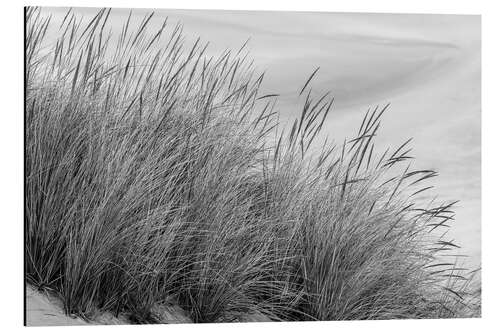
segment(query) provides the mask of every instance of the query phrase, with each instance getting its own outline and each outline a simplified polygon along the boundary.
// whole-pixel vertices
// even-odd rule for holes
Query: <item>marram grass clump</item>
[[[87,23],[70,10],[57,27],[35,7],[26,9],[26,175],[26,280],[35,287],[53,290],[61,296],[67,313],[90,319],[98,310],[127,315],[135,323],[153,323],[159,321],[152,309],[158,304],[175,301],[196,322],[244,321],[252,315],[273,320],[340,320],[456,317],[479,316],[479,295],[470,288],[471,272],[457,266],[451,254],[456,245],[435,233],[453,220],[452,204],[421,206],[416,200],[436,173],[431,170],[411,170],[408,141],[393,151],[378,152],[373,144],[387,106],[367,112],[353,138],[338,145],[315,142],[334,102],[329,93],[316,99],[310,86],[316,71],[297,90],[303,104],[292,127],[282,126],[273,107],[278,96],[259,92],[264,75],[255,72],[244,47],[213,57],[206,55],[207,45],[198,40],[193,44],[186,44],[180,24],[167,30],[167,20],[156,32],[148,28],[152,13],[138,23],[129,18],[118,34],[107,26],[110,10],[103,9]]]

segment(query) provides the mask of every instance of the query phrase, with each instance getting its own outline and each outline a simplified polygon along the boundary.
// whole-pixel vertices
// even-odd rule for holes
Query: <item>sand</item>
[[[81,318],[74,316],[68,316],[64,313],[62,302],[58,297],[46,291],[40,291],[29,285],[26,288],[26,326],[64,326],[87,325],[123,325],[132,323],[124,316],[117,317],[109,313],[102,313],[87,321]],[[170,305],[158,305],[155,309],[155,313],[160,320],[160,323],[166,324],[187,323],[192,322],[178,306]]]
[[[46,292],[42,292],[37,290],[31,286],[26,286],[26,326],[63,326],[86,325],[89,323],[78,317],[70,317],[65,315],[63,311],[62,303],[60,300]]]

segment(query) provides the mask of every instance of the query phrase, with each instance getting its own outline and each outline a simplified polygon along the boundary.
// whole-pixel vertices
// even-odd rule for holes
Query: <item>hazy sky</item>
[[[473,265],[480,266],[480,171],[481,145],[480,138],[481,98],[481,25],[480,16],[450,15],[318,13],[301,12],[156,10],[152,25],[160,25],[166,15],[170,18],[170,27],[178,21],[183,23],[186,37],[191,41],[199,36],[205,41],[210,41],[209,53],[219,53],[227,48],[238,49],[250,36],[249,51],[258,69],[267,71],[262,93],[277,93],[281,95],[277,107],[283,119],[290,119],[300,112],[296,97],[297,92],[314,69],[321,67],[312,85],[317,92],[332,91],[335,98],[334,110],[325,126],[330,136],[342,141],[344,137],[353,134],[368,107],[392,103],[389,111],[385,114],[378,140],[379,148],[394,147],[413,136],[415,167],[433,168],[441,174],[435,181],[437,189],[428,195],[438,194],[441,200],[460,200],[456,210],[456,221],[449,235],[462,245],[463,253],[470,255]],[[109,21],[118,31],[130,10],[117,9],[112,12]],[[45,8],[57,19],[62,17],[66,9]],[[132,16],[138,22],[149,10],[135,9]],[[88,16],[95,14],[96,9],[73,9]]]

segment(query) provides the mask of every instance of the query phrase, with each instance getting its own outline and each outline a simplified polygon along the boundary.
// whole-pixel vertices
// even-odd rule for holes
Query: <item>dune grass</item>
[[[112,34],[107,22],[111,10],[103,9],[87,23],[70,10],[58,27],[36,7],[26,9],[26,164],[25,213],[27,282],[60,293],[67,313],[89,318],[97,311],[125,313],[136,323],[153,323],[158,320],[152,310],[156,304],[174,301],[186,311],[194,322],[238,321],[258,314],[273,320],[337,320],[454,317],[479,316],[479,296],[470,289],[471,272],[456,265],[452,254],[455,244],[439,236],[453,219],[453,203],[420,205],[417,199],[436,174],[433,170],[411,170],[409,141],[392,151],[381,153],[375,148],[375,138],[387,106],[369,111],[352,137],[340,144],[316,142],[334,101],[330,94],[317,97],[311,87],[315,72],[296,90],[303,103],[292,126],[283,127],[273,106],[278,96],[259,92],[265,74],[256,73],[245,47],[215,57],[207,55],[207,45],[198,39],[194,44],[186,44],[181,25],[167,28],[168,18],[159,30],[148,29],[152,14],[137,23],[129,18],[120,31]]]

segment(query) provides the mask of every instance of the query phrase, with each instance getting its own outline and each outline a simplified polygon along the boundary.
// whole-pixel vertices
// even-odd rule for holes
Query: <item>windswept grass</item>
[[[207,45],[198,39],[193,45],[185,42],[180,24],[168,30],[166,22],[156,32],[147,28],[153,13],[138,23],[129,18],[118,35],[106,26],[111,10],[103,9],[88,23],[69,10],[60,26],[55,26],[38,8],[28,8],[26,39],[26,269],[28,282],[40,288],[49,288],[61,294],[66,312],[89,318],[98,310],[126,313],[137,323],[155,323],[154,305],[174,300],[198,323],[243,320],[250,315],[262,315],[274,320],[333,320],[479,316],[478,295],[470,293],[471,272],[456,266],[454,256],[446,257],[457,245],[436,235],[453,220],[452,203],[419,205],[416,200],[436,173],[431,170],[411,170],[409,140],[394,151],[377,152],[374,141],[387,106],[367,112],[353,138],[340,144],[315,142],[334,103],[330,94],[317,97],[310,87],[316,70],[297,91],[304,104],[290,129],[280,125],[273,106],[277,96],[259,92],[264,75],[255,72],[244,45],[238,52],[227,51],[215,58],[207,55]]]

